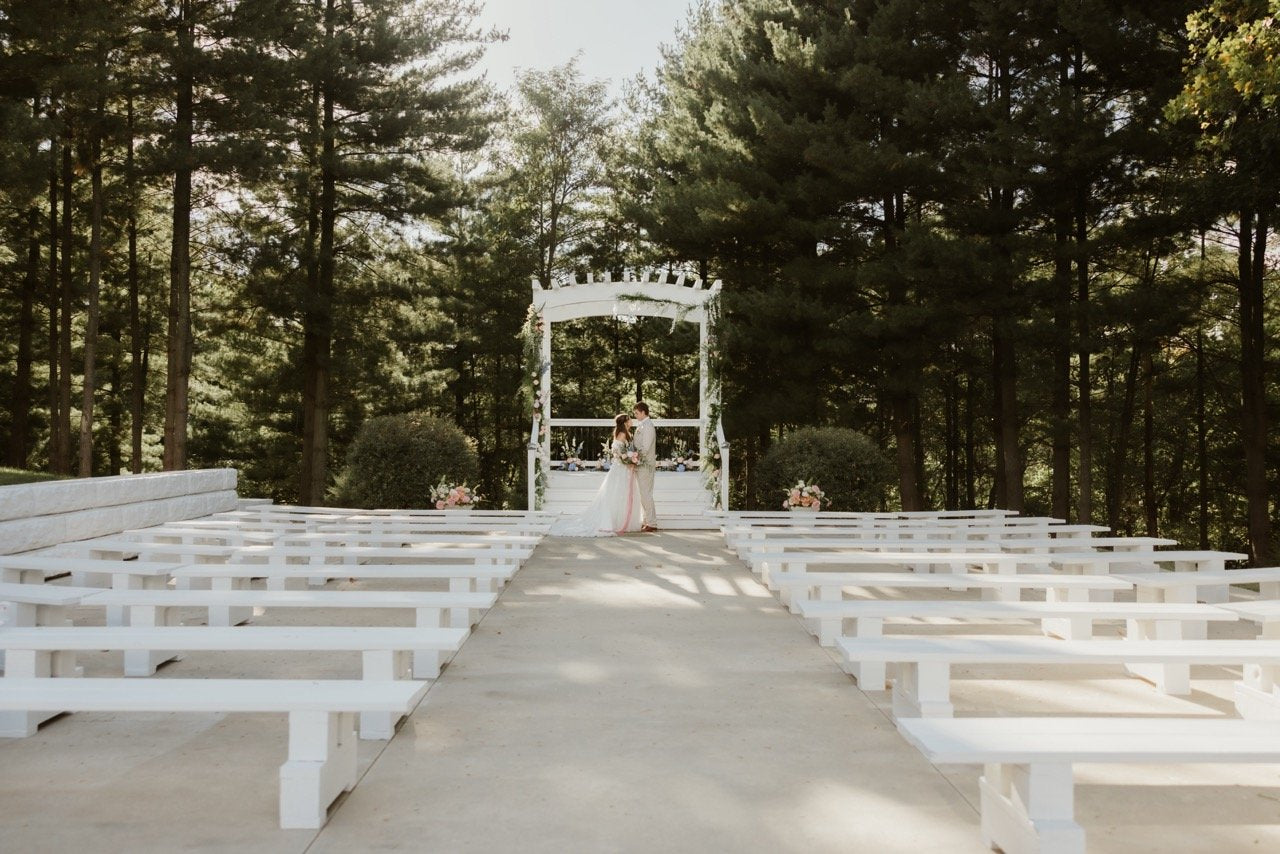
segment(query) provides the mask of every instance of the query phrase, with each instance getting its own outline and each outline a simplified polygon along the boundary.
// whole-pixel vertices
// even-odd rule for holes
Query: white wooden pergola
[[[670,427],[698,427],[699,454],[706,450],[709,431],[714,430],[720,447],[721,506],[727,509],[728,447],[718,421],[713,426],[712,419],[718,389],[710,388],[707,349],[712,305],[721,291],[720,280],[708,283],[701,279],[652,270],[628,271],[616,282],[608,272],[599,277],[589,272],[581,283],[571,276],[544,284],[537,278],[532,279],[532,305],[543,321],[540,355],[539,387],[541,391],[541,411],[534,414],[529,449],[529,508],[536,507],[536,464],[540,456],[544,472],[549,469],[551,461],[550,429],[556,427],[607,427],[613,425],[610,418],[552,418],[552,325],[557,322],[594,317],[657,317],[697,323],[699,328],[699,417],[695,419],[663,419],[659,424]],[[544,425],[549,429],[543,441],[541,429]]]

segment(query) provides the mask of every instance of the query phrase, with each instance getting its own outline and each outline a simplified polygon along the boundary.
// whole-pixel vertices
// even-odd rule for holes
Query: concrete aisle
[[[899,737],[890,722],[724,547],[718,533],[682,532],[605,541],[545,540],[420,706],[334,815],[308,851],[555,852],[633,851],[980,852],[976,811],[957,790]]]

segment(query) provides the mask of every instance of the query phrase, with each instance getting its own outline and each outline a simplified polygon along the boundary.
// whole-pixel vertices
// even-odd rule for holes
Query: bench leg
[[[1057,618],[1045,619],[1041,621],[1042,633],[1047,636],[1053,636],[1070,640],[1086,640],[1093,637],[1093,624],[1091,619],[1087,617],[1072,617],[1070,618]]]
[[[841,635],[843,621],[839,616],[830,618],[823,618],[816,620],[817,626],[817,634],[820,645],[826,647],[834,646],[836,638]],[[824,586],[819,588],[819,601],[836,602],[843,601],[843,588],[831,586]]]
[[[475,579],[470,577],[456,577],[449,580],[449,591],[456,593],[466,593],[475,592]],[[461,628],[470,626],[470,608],[452,608],[450,612],[450,627]]]
[[[368,650],[363,653],[363,678],[367,680],[385,681],[410,678],[412,674],[412,655],[406,651],[398,650]],[[395,726],[400,716],[393,712],[361,712],[360,717],[360,738],[366,740],[388,740],[394,735]]]
[[[1162,692],[1173,695],[1186,695],[1191,693],[1190,680],[1190,665],[1182,663],[1134,663],[1124,665],[1129,673],[1151,682]],[[1130,639],[1182,640],[1186,638],[1182,621],[1170,620],[1128,620],[1126,637]]]
[[[6,659],[5,678],[47,678],[53,675],[55,654],[45,651],[23,650],[9,650]],[[43,722],[62,713],[62,710],[18,710],[14,711],[0,711],[0,737],[12,737],[19,738],[34,735],[39,725]]]
[[[281,828],[321,828],[326,821],[328,807],[338,795],[354,786],[357,779],[357,762],[354,714],[305,711],[289,713],[289,758],[280,768],[279,814]]]
[[[178,653],[152,650],[125,650],[123,654],[124,674],[131,677],[144,677],[153,675],[160,665],[170,660],[180,660]],[[138,627],[152,627],[170,625],[170,613],[176,614],[176,609],[162,608],[136,605],[129,608],[128,625]]]
[[[953,717],[954,709],[949,697],[950,673],[950,663],[927,661],[923,662],[901,662],[896,665],[896,677],[893,681],[892,705],[894,717]]]
[[[1280,720],[1280,691],[1276,690],[1280,682],[1280,669],[1273,665],[1246,664],[1243,669],[1244,680],[1235,684],[1235,705],[1241,717],[1268,720]],[[1273,621],[1267,621],[1263,625],[1260,637],[1264,639],[1280,639],[1280,625]]]
[[[433,679],[439,677],[441,662],[443,656],[442,652],[438,650],[414,650],[413,655],[413,679]],[[438,628],[442,626],[442,608],[417,608],[416,613],[416,621],[415,625],[419,628]]]
[[[856,661],[846,658],[844,665],[845,672],[854,677],[860,689],[864,691],[883,691],[886,687],[886,663],[882,661]],[[862,618],[854,619],[854,638],[874,638],[882,636],[883,620],[879,618]]]
[[[1030,765],[987,764],[980,782],[981,826],[983,841],[991,848],[1015,854],[1085,854],[1085,833],[1074,820],[1072,767],[1069,763],[1038,763]]]

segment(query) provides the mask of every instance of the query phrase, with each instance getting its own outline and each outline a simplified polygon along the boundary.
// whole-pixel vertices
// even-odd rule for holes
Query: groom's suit
[[[657,520],[653,497],[654,482],[656,470],[656,429],[651,419],[647,418],[637,423],[633,437],[633,442],[643,461],[638,467],[636,473],[641,498],[642,524],[656,527]]]

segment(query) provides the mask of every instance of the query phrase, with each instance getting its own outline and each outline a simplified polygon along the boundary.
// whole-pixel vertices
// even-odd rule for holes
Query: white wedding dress
[[[551,526],[550,535],[560,537],[606,537],[639,531],[641,526],[641,504],[639,486],[635,468],[619,461],[626,448],[626,443],[615,439],[611,446],[611,467],[595,496],[586,509],[579,515],[560,519]]]

